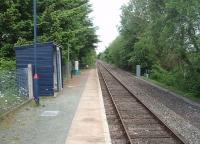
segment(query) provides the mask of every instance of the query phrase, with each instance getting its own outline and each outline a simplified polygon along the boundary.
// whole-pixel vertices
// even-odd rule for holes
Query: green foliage
[[[179,69],[171,71],[168,71],[164,69],[159,65],[153,65],[150,77],[155,80],[165,84],[169,86],[171,86],[184,92],[188,94],[189,95],[197,96],[198,97],[200,93],[199,91],[200,85],[200,77],[199,73],[181,73]]]
[[[86,54],[85,56],[81,58],[80,65],[80,67],[85,68],[88,66],[90,66],[90,67],[95,65],[96,59],[96,53],[94,49],[93,51],[91,51],[87,53]]]
[[[132,71],[134,70],[136,65],[140,64],[143,70],[149,70],[151,78],[170,86],[172,86],[196,96],[200,96],[200,33],[199,35],[200,27],[199,19],[200,15],[200,0],[194,0],[190,1],[184,0],[179,1],[169,0],[160,1],[158,0],[130,0],[128,4],[122,7],[121,24],[119,29],[120,35],[112,43],[101,56],[103,59],[115,64],[122,68]]]
[[[37,41],[40,42],[44,42],[51,41],[55,42],[61,46],[63,51],[63,58],[66,63],[67,55],[67,49],[69,45],[70,50],[70,54],[71,60],[81,60],[86,54],[79,51],[83,51],[91,53],[95,48],[95,43],[99,42],[95,33],[96,29],[93,25],[88,15],[91,11],[91,7],[88,0],[38,0],[37,3],[38,36]],[[13,47],[26,44],[33,44],[33,5],[32,0],[20,0],[16,1],[12,0],[1,1],[0,10],[0,56],[5,58],[12,59],[15,55]],[[90,57],[90,55],[86,56]]]
[[[14,70],[16,68],[16,64],[14,60],[8,60],[0,58],[0,71],[3,70]]]
[[[160,65],[156,64],[157,65],[153,65],[152,68],[151,74],[150,77],[155,80],[160,81],[158,82],[164,83],[169,86],[175,86],[175,82],[176,78],[173,72],[169,72],[162,68]]]

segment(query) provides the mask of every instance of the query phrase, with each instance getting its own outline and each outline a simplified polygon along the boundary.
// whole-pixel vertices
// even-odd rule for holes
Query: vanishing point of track
[[[97,63],[98,69],[99,77],[103,95],[106,112],[107,119],[108,121],[111,138],[113,144],[170,144],[180,144],[185,143],[179,138],[157,117],[141,102],[113,75],[105,65],[100,62]]]

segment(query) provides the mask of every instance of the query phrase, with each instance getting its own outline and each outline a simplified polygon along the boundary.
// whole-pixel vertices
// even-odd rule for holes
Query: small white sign
[[[75,61],[75,70],[78,71],[79,69],[79,62],[77,61]]]
[[[59,113],[59,111],[43,111],[40,116],[47,117],[54,117],[58,115]]]

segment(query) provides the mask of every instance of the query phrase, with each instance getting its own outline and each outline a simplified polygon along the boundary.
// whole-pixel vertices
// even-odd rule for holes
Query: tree
[[[133,71],[136,64],[140,64],[143,69],[151,70],[150,77],[162,82],[193,94],[197,96],[200,94],[200,51],[199,53],[200,45],[200,1],[196,0],[189,1],[185,0],[176,0],[178,1],[170,0],[130,0],[128,4],[122,7],[121,24],[120,29],[119,27],[120,36],[113,41],[113,42],[104,53],[104,58],[110,57],[109,61],[129,70]]]
[[[43,42],[52,41],[58,44],[62,47],[63,53],[64,63],[67,59],[67,49],[69,45],[71,52],[70,53],[72,60],[81,60],[88,52],[94,54],[93,52],[96,46],[95,45],[98,41],[97,37],[95,33],[96,29],[93,25],[88,15],[91,11],[91,7],[88,0],[48,0],[44,1],[42,0],[38,0],[37,3],[38,37],[37,42]],[[0,49],[0,56],[9,59],[14,59],[14,52],[13,47],[17,45],[29,44],[33,43],[33,16],[32,0],[9,0],[1,2],[0,7]],[[90,56],[93,57],[93,55]]]

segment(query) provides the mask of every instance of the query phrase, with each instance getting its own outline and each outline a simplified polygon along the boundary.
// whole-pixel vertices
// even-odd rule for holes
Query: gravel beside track
[[[131,86],[139,88],[142,92],[148,94],[149,98],[153,98],[155,99],[184,118],[185,119],[187,120],[193,125],[199,129],[200,129],[200,104],[189,102],[186,100],[170,92],[151,85],[143,80],[139,79],[135,77],[131,74],[127,72],[120,69],[115,69],[117,68],[110,67],[113,71],[117,72],[119,75],[123,76],[122,78],[125,83]]]
[[[128,135],[131,140],[131,143],[139,143],[144,144],[142,143],[159,144],[161,143],[166,144],[173,144],[184,143],[163,124],[152,112],[135,97],[122,85],[107,71],[103,67],[99,65],[98,67],[102,74],[99,74],[104,100],[109,127],[111,134],[112,143],[127,143],[125,137],[117,140],[116,142],[116,137],[122,136],[124,133],[122,126],[126,127],[124,128]],[[121,120],[116,120],[118,117],[113,115],[117,112],[119,113]],[[111,103],[112,99],[115,106],[116,106],[116,111]],[[120,125],[119,121],[122,121],[123,124]]]

